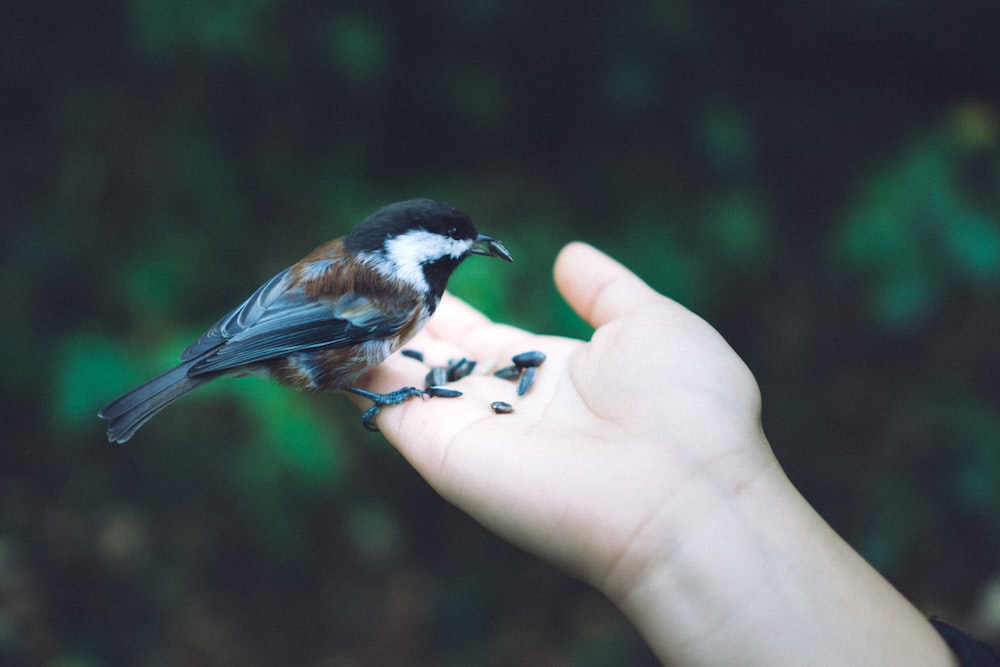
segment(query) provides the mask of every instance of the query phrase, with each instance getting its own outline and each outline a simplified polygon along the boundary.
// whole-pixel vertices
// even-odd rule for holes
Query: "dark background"
[[[305,395],[252,379],[216,382],[159,416],[125,446],[109,446],[95,412],[106,401],[171,364],[187,343],[264,280],[385,203],[421,195],[451,201],[508,245],[517,263],[469,262],[452,281],[453,290],[496,318],[548,334],[590,335],[550,286],[551,260],[564,242],[580,238],[600,246],[715,325],[754,370],[763,390],[766,431],[791,478],[825,518],[922,610],[1000,642],[1000,163],[1000,4],[966,0],[741,2],[678,0],[614,3],[441,0],[419,3],[248,0],[49,3],[5,2],[0,27],[0,231],[3,308],[0,354],[0,664],[92,665],[649,664],[653,659],[638,636],[599,594],[500,541],[441,501],[380,437],[363,432],[354,409],[338,395]]]

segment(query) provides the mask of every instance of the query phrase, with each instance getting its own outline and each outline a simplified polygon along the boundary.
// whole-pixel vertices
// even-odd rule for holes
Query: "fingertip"
[[[610,259],[610,257],[590,244],[580,241],[572,241],[565,245],[558,253],[555,262],[554,271],[557,281],[577,266],[593,260]]]
[[[640,305],[654,301],[667,299],[654,290],[623,265],[593,246],[576,240],[565,246],[557,256],[554,268],[554,278],[558,289],[571,307],[586,321],[596,328]]]

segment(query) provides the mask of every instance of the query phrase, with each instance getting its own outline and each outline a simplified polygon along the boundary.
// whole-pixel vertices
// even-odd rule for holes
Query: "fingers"
[[[489,407],[491,401],[507,397],[503,389],[513,396],[514,384],[489,376],[493,369],[510,364],[512,355],[538,347],[537,336],[516,327],[497,324],[459,298],[446,293],[438,308],[424,329],[404,346],[423,353],[425,362],[421,363],[396,353],[358,381],[358,386],[380,393],[387,393],[405,386],[423,387],[425,376],[431,366],[441,366],[451,359],[466,358],[478,362],[477,373],[485,373],[488,377],[470,377],[457,388],[467,394],[476,394],[458,400],[435,399],[424,402],[415,399],[381,411],[375,421],[389,440],[398,441],[394,436],[404,433],[426,436],[433,432],[440,434],[451,429],[459,430],[468,424],[493,414]],[[347,396],[361,409],[371,405],[368,400],[353,394]],[[442,419],[426,422],[427,415],[443,413]],[[483,387],[483,383],[492,383],[492,388]],[[401,430],[404,423],[408,426],[406,431]]]
[[[550,357],[550,367],[560,359],[555,350],[563,350],[568,355],[571,347],[583,343],[550,337],[542,337],[512,326],[497,324],[457,297],[445,294],[430,322],[407,346],[425,353],[428,364],[444,364],[446,359],[464,357],[480,362],[484,368],[508,363],[512,354],[542,348]],[[677,308],[677,314],[689,315],[688,311],[655,291],[622,265],[591,246],[581,243],[571,243],[560,252],[554,270],[558,289],[577,313],[596,328],[648,303],[668,304]],[[404,422],[409,424],[407,432],[411,435],[461,426],[482,419],[485,412],[482,405],[474,412],[466,412],[470,402],[456,403],[434,399],[423,406],[420,401],[412,401],[379,414],[378,423],[387,436],[396,435]],[[384,393],[408,385],[421,386],[427,367],[396,354],[363,379],[360,386]],[[449,404],[446,411],[451,418],[433,422],[434,429],[427,429],[431,424],[422,420],[444,408]],[[416,429],[410,420],[416,417],[422,426]],[[476,383],[478,379],[470,378],[463,390]],[[356,404],[364,406],[365,400],[352,396]]]
[[[579,242],[573,242],[563,248],[556,259],[554,274],[557,287],[570,306],[588,323],[597,328],[625,314],[639,306],[654,302],[671,302],[655,291],[625,267],[590,245]]]
[[[483,314],[462,300],[446,291],[434,315],[427,326],[427,330],[442,338],[462,338],[466,332],[491,325],[492,321]]]
[[[443,342],[451,346],[455,353],[450,356],[465,356],[482,361],[497,359],[513,348],[517,352],[526,351],[523,347],[534,335],[522,329],[508,325],[496,324],[480,312],[458,298],[446,293],[437,310],[425,329],[425,333],[436,341]]]

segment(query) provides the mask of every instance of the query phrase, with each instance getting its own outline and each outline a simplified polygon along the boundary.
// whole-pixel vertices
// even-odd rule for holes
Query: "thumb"
[[[596,329],[644,304],[670,301],[655,291],[625,267],[594,247],[581,242],[573,242],[564,247],[557,257],[554,269],[554,278],[558,290],[577,314]]]

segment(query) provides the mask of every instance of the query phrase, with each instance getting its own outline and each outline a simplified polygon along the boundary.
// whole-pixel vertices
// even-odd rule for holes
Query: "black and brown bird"
[[[375,405],[363,417],[367,428],[380,406],[394,404],[424,392],[410,386],[384,395],[356,388],[353,384],[416,334],[435,311],[453,271],[469,255],[483,255],[513,261],[508,251],[499,240],[478,233],[469,217],[449,204],[419,198],[393,204],[376,211],[345,236],[326,243],[258,288],[247,300],[215,324],[180,355],[181,364],[104,406],[98,416],[109,421],[108,438],[114,442],[125,442],[150,418],[191,390],[223,375],[264,374],[290,386],[310,390],[347,390],[371,399]]]

